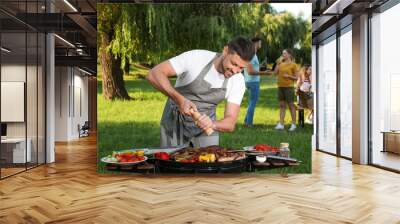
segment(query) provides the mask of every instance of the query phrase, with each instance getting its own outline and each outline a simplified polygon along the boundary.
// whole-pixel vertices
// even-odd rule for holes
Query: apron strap
[[[223,83],[222,88],[225,89],[227,88],[228,78],[225,78]]]
[[[211,67],[213,64],[214,60],[218,58],[221,54],[219,53],[217,53],[213,58],[202,70],[199,75],[196,79],[198,79],[203,80],[204,78],[211,68]]]

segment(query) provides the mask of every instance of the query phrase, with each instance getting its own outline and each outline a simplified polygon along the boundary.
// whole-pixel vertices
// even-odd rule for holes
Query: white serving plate
[[[121,165],[133,165],[144,162],[145,161],[148,159],[145,155],[144,158],[144,160],[132,162],[122,162],[112,161],[108,159],[110,158],[106,157],[101,158],[101,161],[108,164]]]

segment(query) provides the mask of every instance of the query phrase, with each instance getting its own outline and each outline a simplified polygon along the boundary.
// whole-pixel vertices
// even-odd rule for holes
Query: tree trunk
[[[129,75],[130,70],[130,66],[129,61],[126,57],[126,60],[124,70],[124,75]]]
[[[103,34],[101,37],[101,42],[100,55],[102,70],[102,79],[103,79],[102,83],[103,97],[109,100],[120,99],[131,99],[128,94],[125,88],[125,84],[123,78],[123,71],[120,66],[121,66],[121,59],[119,58],[115,59],[111,52],[105,50],[109,44],[110,40],[107,34]]]

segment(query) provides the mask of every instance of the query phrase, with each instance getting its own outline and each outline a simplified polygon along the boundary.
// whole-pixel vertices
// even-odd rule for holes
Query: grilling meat
[[[244,152],[237,152],[231,151],[223,147],[219,146],[210,146],[202,148],[186,148],[177,152],[170,154],[170,158],[178,162],[224,162],[244,159],[246,156]]]

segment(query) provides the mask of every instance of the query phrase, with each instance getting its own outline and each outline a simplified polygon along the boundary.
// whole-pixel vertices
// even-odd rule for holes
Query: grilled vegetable
[[[165,160],[169,160],[170,158],[168,153],[164,152],[158,152],[154,154],[154,155],[156,159]]]
[[[256,151],[273,152],[279,152],[279,148],[271,146],[272,145],[264,144],[256,144],[254,147],[254,148]]]
[[[108,161],[125,163],[128,162],[135,162],[144,160],[146,158],[142,155],[139,155],[137,152],[133,151],[123,151],[119,152],[113,151],[112,155],[107,156],[107,159]]]
[[[206,153],[208,154],[202,154],[200,155],[198,160],[200,161],[198,162],[215,162],[216,159],[215,154],[211,153]]]

